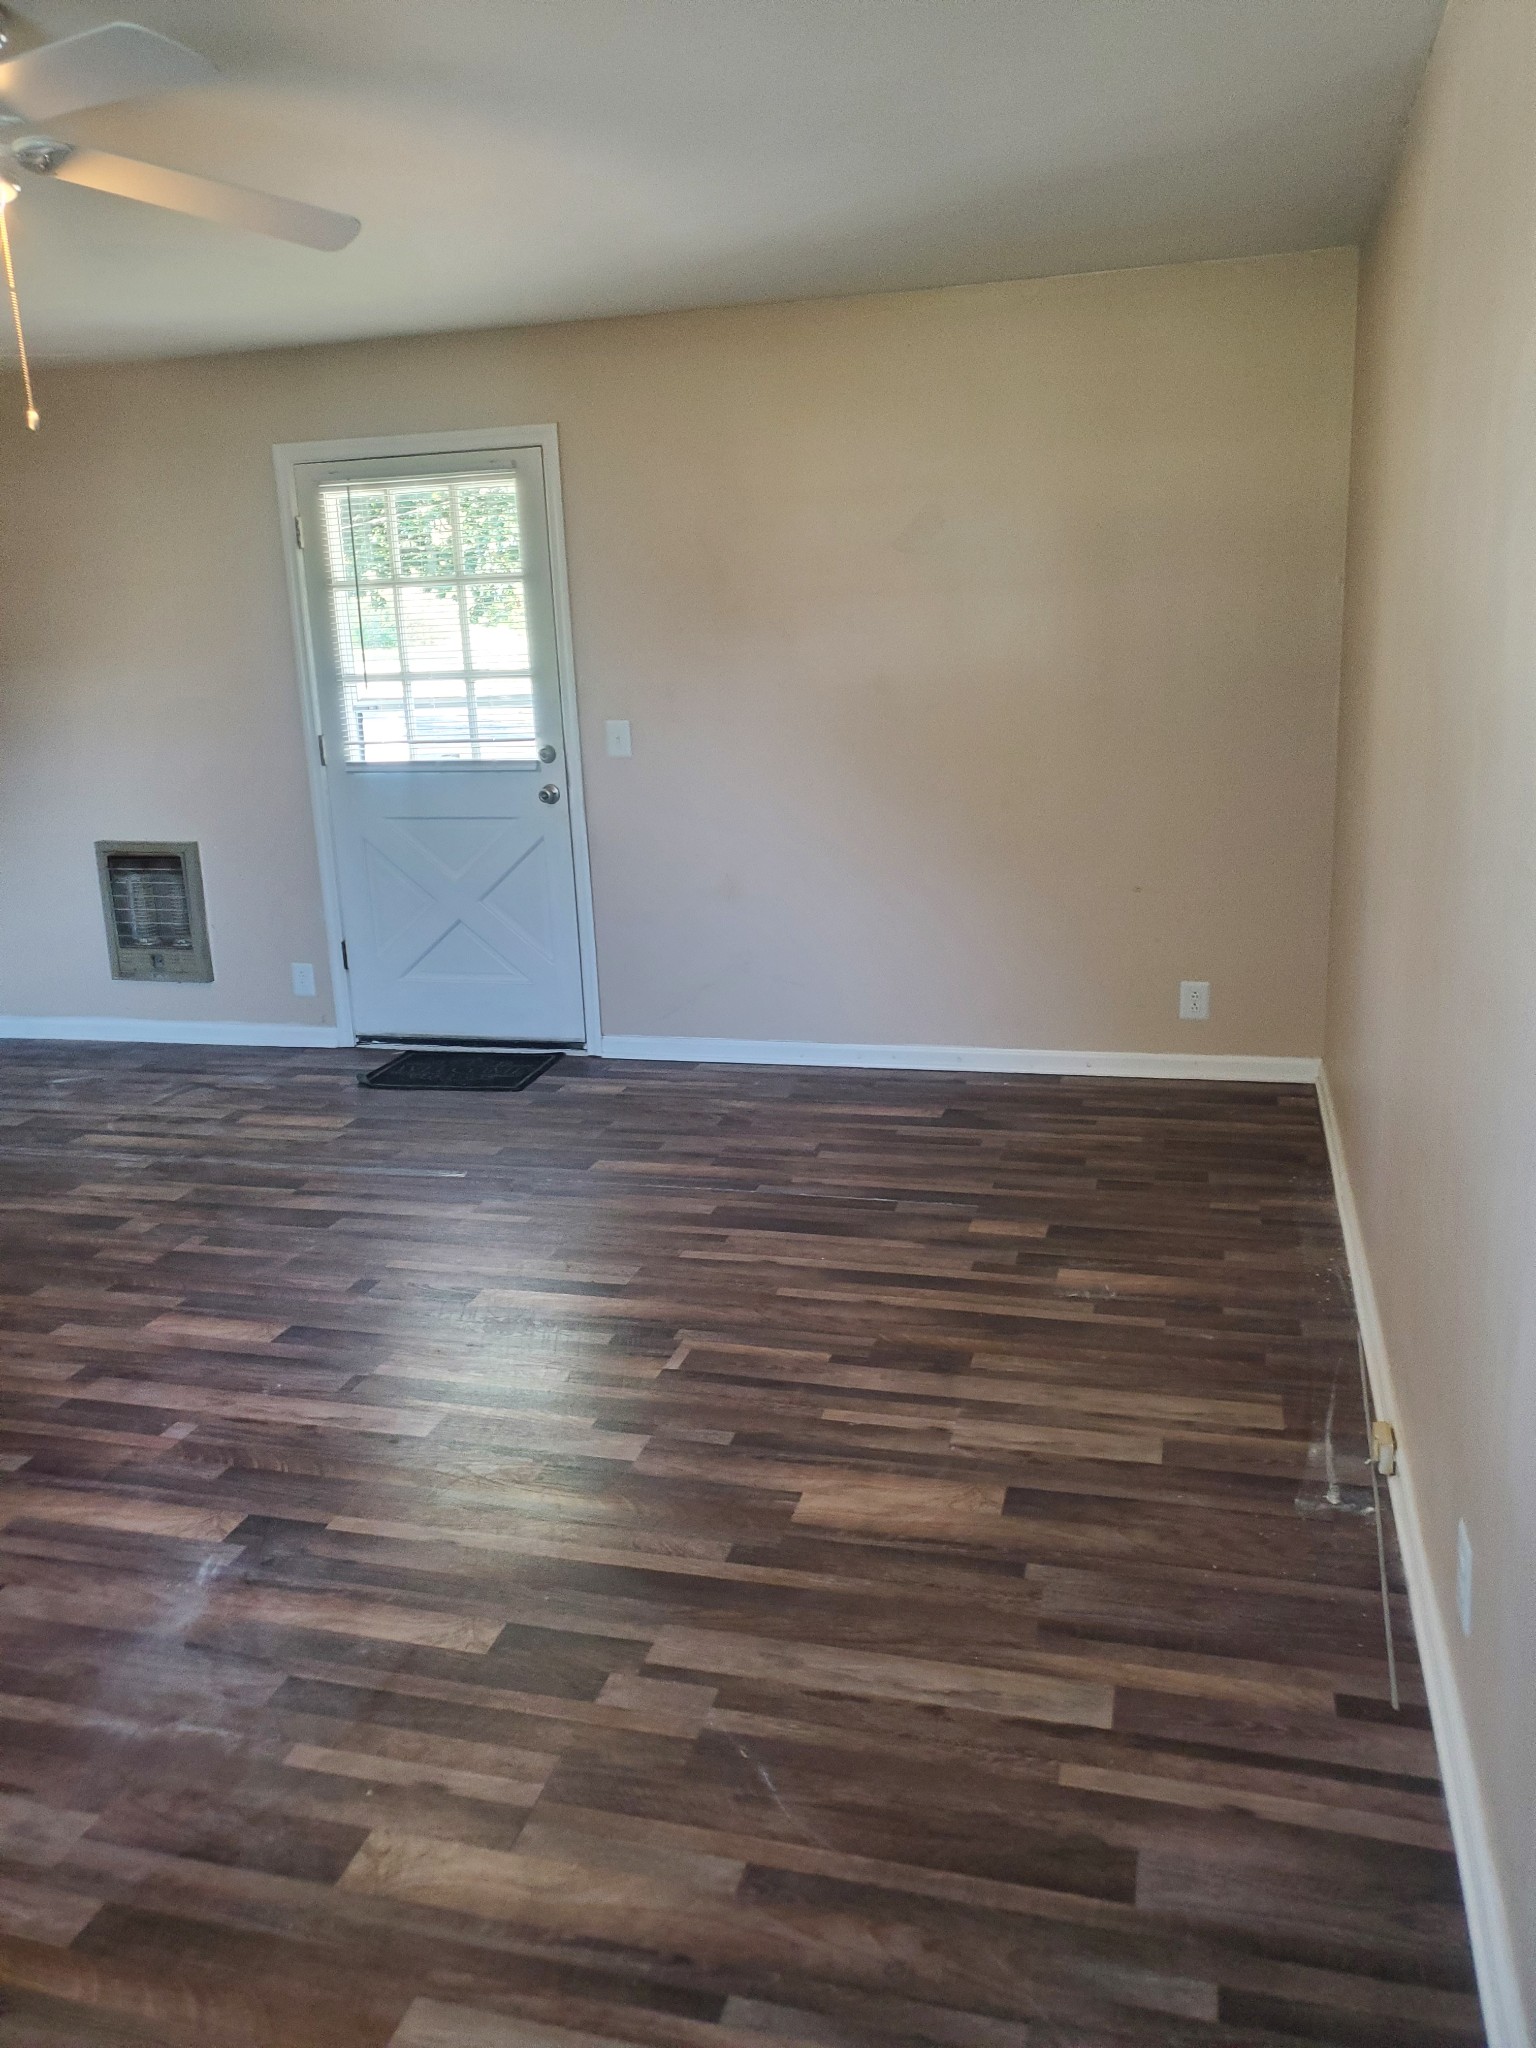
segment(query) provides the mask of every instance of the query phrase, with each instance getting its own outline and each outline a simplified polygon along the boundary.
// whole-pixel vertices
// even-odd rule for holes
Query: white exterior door
[[[354,1026],[361,1037],[580,1044],[585,1032],[566,740],[562,720],[542,451],[535,447],[296,464],[305,597]]]

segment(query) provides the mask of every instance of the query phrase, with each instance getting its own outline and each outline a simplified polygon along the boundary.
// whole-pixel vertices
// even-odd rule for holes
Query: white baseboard
[[[750,1064],[885,1069],[1308,1084],[1317,1081],[1320,1065],[1315,1057],[1133,1053],[1006,1048],[752,1040],[605,1034],[591,1049],[607,1058],[711,1064]],[[270,1047],[329,1048],[353,1043],[338,1027],[275,1023],[213,1022],[115,1017],[0,1016],[0,1041],[12,1039]]]
[[[603,1057],[647,1061],[747,1064],[1137,1078],[1315,1083],[1320,1062],[1314,1057],[1134,1053],[1042,1050],[1018,1048],[838,1043],[604,1034],[600,1044]]]
[[[45,1040],[258,1047],[326,1048],[348,1043],[333,1025],[171,1020],[119,1017],[0,1016],[0,1040]]]
[[[1463,1890],[1489,2048],[1532,2048],[1532,2029],[1524,2009],[1510,1919],[1493,1852],[1482,1791],[1451,1652],[1449,1631],[1431,1568],[1413,1479],[1412,1446],[1403,1444],[1401,1428],[1396,1475],[1389,1487]],[[1379,1415],[1399,1425],[1400,1412],[1379,1306],[1368,1263],[1360,1216],[1352,1189],[1336,1107],[1324,1069],[1319,1074],[1317,1089],[1373,1401]]]

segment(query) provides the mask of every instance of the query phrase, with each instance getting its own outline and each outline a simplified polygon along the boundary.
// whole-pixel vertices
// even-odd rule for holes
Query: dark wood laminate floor
[[[205,2048],[1068,2048],[1325,2043],[1414,2048],[1481,2040],[1460,1899],[1404,1601],[1395,1603],[1405,1707],[1390,1705],[1351,1316],[1317,1110],[1309,1089],[566,1063],[522,1097],[371,1095],[353,1085],[365,1055],[12,1045],[0,1052],[0,1964],[0,2044]]]

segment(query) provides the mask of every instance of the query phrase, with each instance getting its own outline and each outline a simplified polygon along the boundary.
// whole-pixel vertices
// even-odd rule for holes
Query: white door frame
[[[519,428],[367,437],[274,445],[273,449],[312,807],[314,815],[337,1031],[343,1043],[356,1043],[348,976],[343,963],[341,901],[329,791],[320,748],[319,685],[300,560],[297,467],[305,463],[408,456],[450,455],[538,447],[542,453],[547,531],[575,888],[586,1051],[601,1052],[601,1033],[597,965],[570,604],[566,564],[557,428],[547,424]]]

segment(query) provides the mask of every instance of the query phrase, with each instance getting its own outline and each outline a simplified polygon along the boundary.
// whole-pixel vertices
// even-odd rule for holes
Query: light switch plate
[[[607,756],[615,758],[632,758],[632,741],[630,720],[606,720],[605,731]]]

